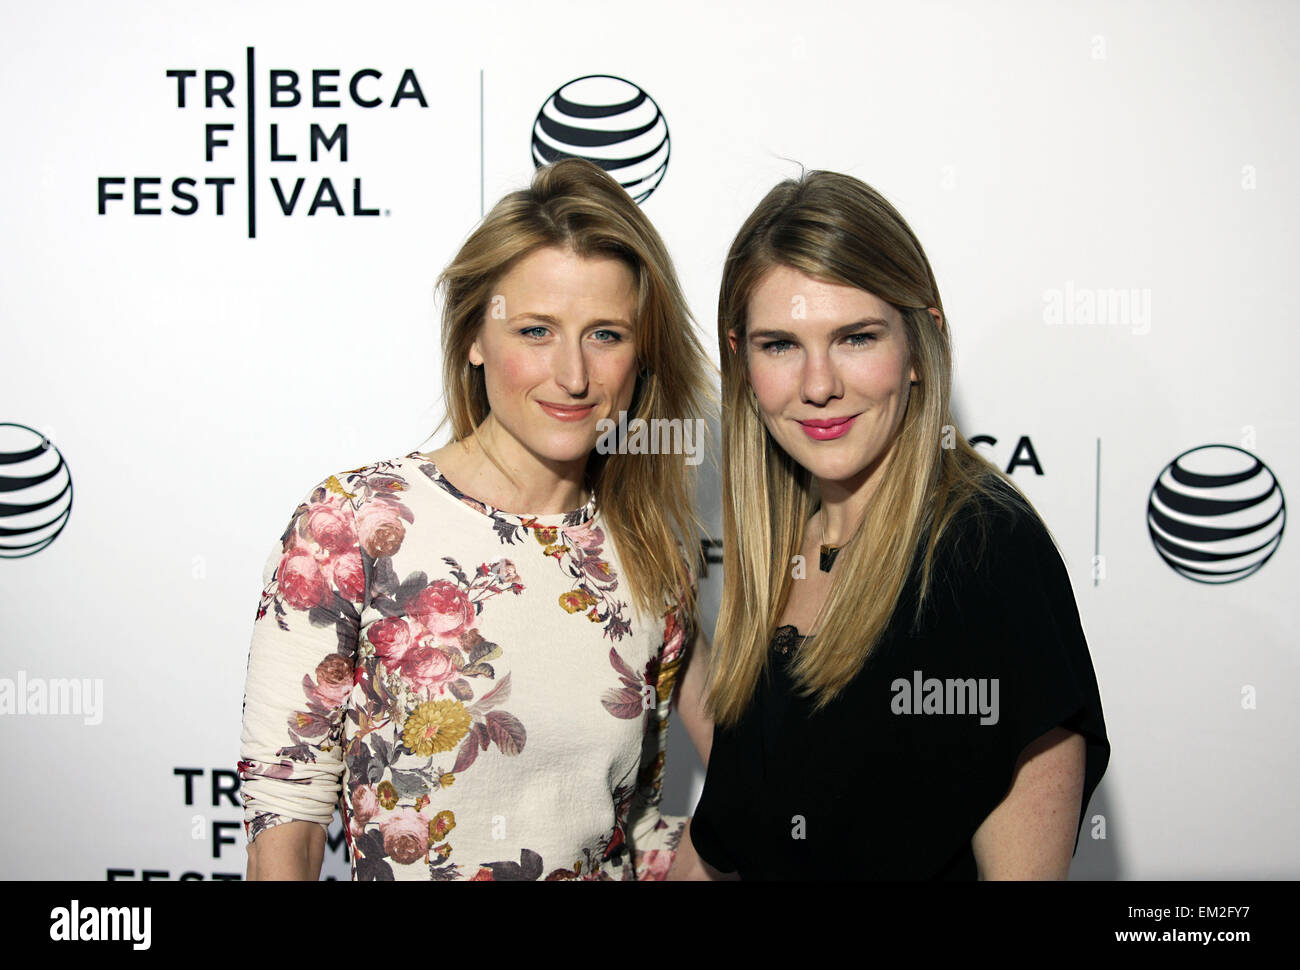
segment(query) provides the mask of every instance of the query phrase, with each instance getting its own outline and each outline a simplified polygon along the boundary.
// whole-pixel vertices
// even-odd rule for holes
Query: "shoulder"
[[[314,492],[337,504],[346,503],[356,512],[371,504],[402,501],[413,477],[430,474],[424,470],[427,465],[416,453],[402,456],[379,458],[354,467],[327,475],[315,486]]]
[[[986,595],[995,596],[1013,591],[1032,579],[1035,583],[1064,577],[1064,567],[1050,531],[1036,511],[1017,489],[998,477],[990,477],[982,490],[969,497],[953,515],[936,551],[936,570],[942,571],[950,581],[970,580]]]
[[[346,518],[353,529],[362,521],[388,508],[401,505],[409,476],[417,470],[410,461],[399,458],[376,459],[360,466],[326,474],[307,490],[295,513],[295,519],[305,517],[309,522],[314,518],[318,520],[332,516]],[[409,514],[402,514],[402,518],[410,519]]]
[[[420,465],[428,463],[417,452],[406,455],[378,458],[353,468],[336,473],[333,477],[342,482],[372,481],[377,480],[381,482],[386,478],[399,481],[420,470]]]

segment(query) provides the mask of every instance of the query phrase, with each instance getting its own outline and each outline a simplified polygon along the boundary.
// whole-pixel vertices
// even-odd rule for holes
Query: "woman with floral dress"
[[[687,463],[683,454],[633,454],[605,430],[620,419],[696,421],[709,399],[709,370],[663,242],[618,182],[591,163],[570,158],[539,170],[530,188],[506,196],[474,231],[443,275],[443,383],[452,442],[430,454],[415,451],[327,477],[306,494],[266,563],[249,656],[240,761],[250,878],[319,878],[326,829],[339,808],[354,880],[661,879],[696,865],[693,854],[676,852],[686,820],[658,812],[668,717],[674,700],[704,759],[712,732],[700,693],[705,643],[697,627],[692,548],[697,548]]]

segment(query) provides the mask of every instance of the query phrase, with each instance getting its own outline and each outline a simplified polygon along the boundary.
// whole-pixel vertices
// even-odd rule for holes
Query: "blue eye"
[[[784,353],[787,349],[793,345],[790,341],[784,340],[774,340],[761,344],[762,348],[765,352],[773,354],[779,354]]]
[[[546,332],[546,328],[542,326],[534,326],[519,330],[519,335],[527,337],[537,337],[544,336]]]
[[[863,332],[850,335],[847,339],[851,346],[864,346],[879,339],[875,332]]]
[[[601,339],[596,342],[615,343],[623,341],[623,335],[614,330],[603,329],[594,332],[593,335],[606,334],[611,339]]]

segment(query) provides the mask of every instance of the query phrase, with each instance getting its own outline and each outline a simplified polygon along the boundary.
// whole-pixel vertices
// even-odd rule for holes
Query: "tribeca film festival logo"
[[[1224,584],[1244,579],[1259,570],[1278,549],[1285,524],[1285,504],[1281,487],[1270,469],[1256,456],[1240,447],[1221,445],[1204,445],[1181,453],[1162,470],[1150,492],[1147,510],[1148,531],[1157,552],[1168,565],[1185,578],[1205,584]]]
[[[32,555],[48,547],[62,531],[70,518],[73,496],[72,479],[63,455],[51,440],[53,433],[43,434],[25,425],[6,422],[0,424],[0,558],[16,559]]]
[[[671,151],[667,123],[657,103],[640,87],[625,79],[608,75],[588,75],[568,82],[551,94],[537,113],[532,132],[532,158],[537,169],[560,158],[581,157],[601,166],[614,177],[637,203],[643,202],[658,186],[666,171]]]
[[[327,162],[349,163],[348,125],[336,112],[346,109],[429,107],[414,70],[408,67],[396,79],[375,68],[361,68],[346,75],[341,69],[271,69],[260,79],[255,72],[255,48],[247,47],[244,75],[225,69],[167,69],[159,80],[170,86],[177,110],[202,114],[201,140],[204,164],[216,170],[213,175],[179,175],[168,179],[160,175],[104,176],[98,177],[98,215],[121,212],[137,216],[192,215],[207,210],[220,217],[233,209],[232,194],[245,202],[249,238],[256,237],[258,162],[268,162],[270,175],[261,185],[269,187],[281,215],[332,213],[338,216],[379,216],[381,209],[363,202],[363,178],[353,177],[350,191],[336,187],[332,178],[298,174],[295,164]],[[290,126],[286,110],[301,106],[317,112],[307,124]],[[231,144],[242,123],[246,151],[242,164]],[[258,129],[258,107],[268,110],[265,129]],[[266,138],[264,154],[259,151],[263,134]]]

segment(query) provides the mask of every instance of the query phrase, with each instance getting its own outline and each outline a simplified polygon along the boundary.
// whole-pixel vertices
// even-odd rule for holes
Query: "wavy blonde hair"
[[[717,408],[710,381],[713,370],[701,344],[666,247],[650,221],[617,181],[590,161],[570,157],[538,169],[529,188],[507,194],[489,212],[438,279],[437,287],[443,294],[442,337],[445,414],[434,434],[450,421],[453,442],[469,437],[490,412],[483,371],[469,364],[469,351],[483,324],[497,283],[521,259],[543,247],[560,247],[584,258],[611,257],[623,261],[633,273],[636,296],[634,334],[639,370],[627,421],[678,418],[691,421]],[[623,570],[636,604],[651,615],[663,615],[665,603],[683,609],[693,628],[697,620],[695,595],[678,542],[684,544],[697,569],[701,527],[694,510],[694,479],[683,455],[593,454],[586,464],[585,485],[597,499],[608,531],[620,551]],[[510,474],[488,453],[508,479]]]
[[[719,297],[718,330],[722,375],[723,591],[708,682],[708,707],[718,725],[732,725],[742,716],[766,667],[770,642],[792,589],[791,561],[801,548],[805,526],[820,500],[813,477],[779,446],[764,426],[747,373],[747,310],[751,295],[768,271],[782,265],[822,281],[860,288],[891,304],[902,316],[908,351],[918,379],[866,517],[838,555],[838,570],[813,628],[815,635],[798,653],[790,670],[802,695],[815,697],[814,710],[823,708],[855,677],[892,619],[922,537],[926,538],[916,621],[930,592],[935,547],[958,511],[978,494],[1006,506],[1022,495],[1002,472],[978,453],[957,430],[950,414],[952,359],[948,319],[939,328],[926,308],[943,309],[935,277],[918,239],[896,209],[869,185],[847,175],[813,170],[775,186],[743,224],[728,253]],[[730,349],[728,330],[735,328],[737,350]]]

